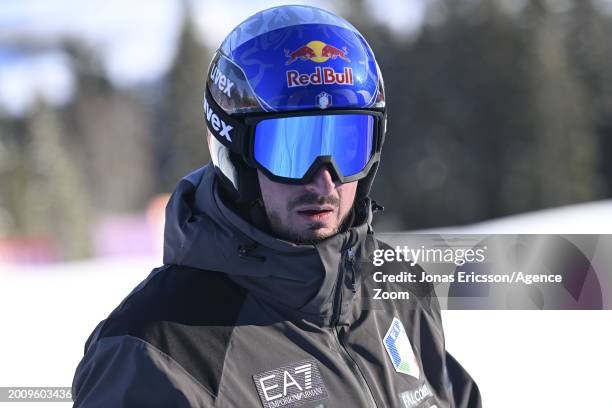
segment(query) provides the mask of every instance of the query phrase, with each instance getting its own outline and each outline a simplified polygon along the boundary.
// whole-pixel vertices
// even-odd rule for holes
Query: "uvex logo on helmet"
[[[231,90],[234,84],[219,68],[217,64],[213,66],[210,72],[210,78],[220,91],[224,93],[229,97],[231,97]]]
[[[288,88],[294,87],[312,85],[330,84],[353,85],[353,76],[351,67],[345,67],[342,72],[337,72],[331,67],[316,67],[315,71],[307,74],[294,70],[290,70],[286,71],[287,81]],[[308,43],[292,51],[285,49],[284,51],[287,58],[286,65],[289,65],[298,60],[304,61],[309,60],[317,63],[321,63],[330,59],[334,60],[338,58],[350,62],[350,60],[347,56],[348,52],[347,47],[338,48],[329,44],[317,40],[308,42]]]
[[[227,124],[222,120],[219,117],[213,110],[208,103],[207,98],[204,98],[204,107],[206,119],[207,121],[215,131],[219,133],[220,136],[225,138],[230,142],[232,142],[231,135],[231,131],[234,127]]]

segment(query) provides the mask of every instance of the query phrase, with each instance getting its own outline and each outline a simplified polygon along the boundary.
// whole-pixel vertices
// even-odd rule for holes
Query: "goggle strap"
[[[236,153],[242,153],[242,148],[244,145],[244,139],[246,132],[246,126],[229,115],[216,103],[209,90],[206,86],[204,102],[204,113],[208,128],[218,141],[227,147],[232,151]]]

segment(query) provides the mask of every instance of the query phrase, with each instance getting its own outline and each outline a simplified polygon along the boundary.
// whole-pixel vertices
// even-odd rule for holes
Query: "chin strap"
[[[258,198],[250,204],[248,211],[249,220],[253,225],[259,229],[264,231],[269,232],[269,224],[267,214],[264,207],[262,200]]]
[[[372,167],[365,178],[359,180],[356,195],[356,199],[361,199],[369,196],[373,182],[375,178],[379,164],[377,161]]]

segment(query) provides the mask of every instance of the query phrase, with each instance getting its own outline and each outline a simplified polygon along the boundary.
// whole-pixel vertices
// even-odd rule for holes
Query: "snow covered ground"
[[[469,225],[445,227],[417,231],[419,232],[448,234],[460,233],[481,234],[612,234],[612,200],[597,201],[536,211],[528,213],[499,218]]]
[[[609,392],[609,369],[612,365],[612,311],[443,311],[448,350],[469,370],[480,386],[486,407],[499,408],[538,407],[612,406],[612,396]],[[92,330],[159,262],[159,258],[123,258],[119,259],[102,259],[56,265],[23,267],[0,265],[0,318],[3,324],[0,340],[0,386],[70,386],[75,368],[82,356],[85,341]],[[505,219],[465,227],[446,229],[442,232],[505,233],[604,233],[612,231],[612,202],[600,202]],[[39,406],[35,403],[19,403],[18,407]],[[69,407],[69,403],[55,403],[55,407]]]
[[[0,266],[0,318],[3,324],[0,344],[0,386],[70,386],[75,369],[82,356],[85,341],[96,325],[110,313],[138,282],[145,278],[150,270],[158,264],[155,259],[125,259],[95,260],[49,266],[15,267]],[[18,403],[19,408],[36,403]],[[72,406],[67,403],[55,403],[55,406]]]

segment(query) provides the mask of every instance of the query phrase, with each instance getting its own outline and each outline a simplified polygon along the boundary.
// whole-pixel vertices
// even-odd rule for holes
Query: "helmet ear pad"
[[[239,205],[252,205],[261,198],[261,193],[257,174],[257,170],[247,165],[241,156],[233,152],[230,152],[230,157],[235,166],[237,171],[238,181],[240,187],[236,196],[236,203]]]
[[[234,168],[235,181],[239,187],[238,190],[234,184],[219,167],[215,166],[216,175],[221,188],[219,190],[221,196],[224,200],[225,204],[234,209],[243,218],[258,228],[265,231],[269,231],[269,226],[266,212],[261,197],[261,193],[257,174],[257,170],[248,166],[238,154],[230,152],[230,159]]]
[[[238,205],[252,204],[260,198],[260,189],[257,174],[257,170],[249,166],[244,160],[241,155],[231,151],[229,148],[218,141],[208,128],[207,137],[207,141],[212,163],[225,198]]]
[[[219,167],[215,166],[215,170],[226,198],[230,200],[235,204],[239,206],[252,205],[261,198],[259,183],[257,174],[257,170],[247,165],[244,161],[241,156],[233,152],[229,152],[230,160],[235,170],[234,175],[236,180],[232,181],[223,172]]]

